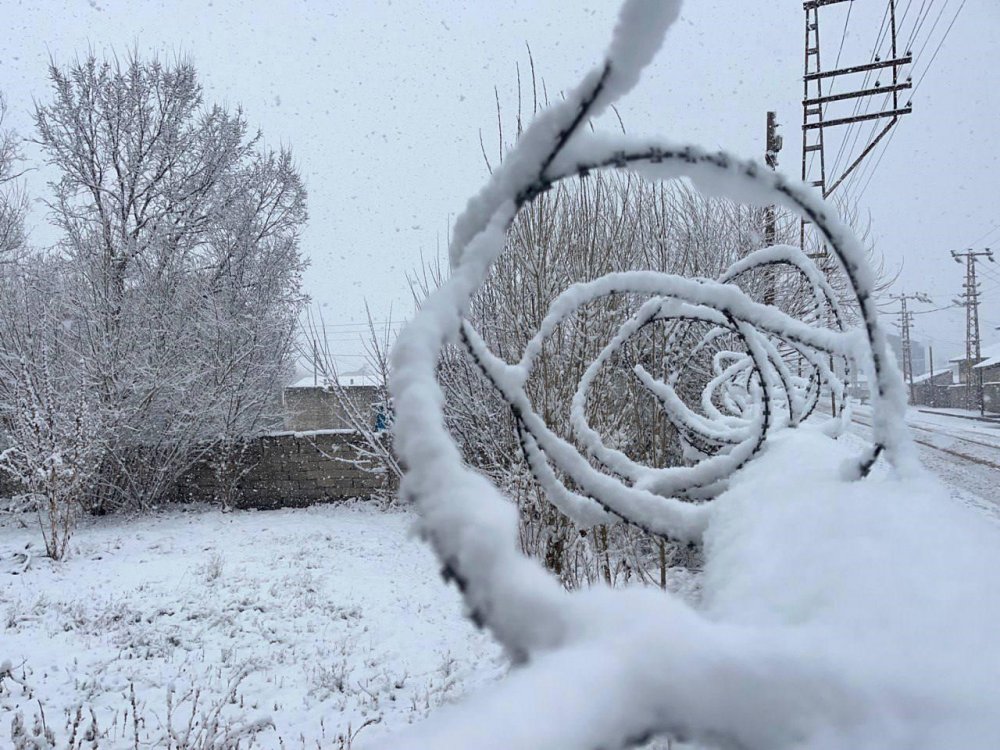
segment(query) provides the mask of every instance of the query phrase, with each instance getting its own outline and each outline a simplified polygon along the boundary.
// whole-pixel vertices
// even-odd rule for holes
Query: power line
[[[951,251],[951,255],[960,265],[964,260],[966,268],[966,277],[960,302],[966,308],[966,353],[965,362],[966,388],[966,408],[970,408],[973,403],[972,395],[974,378],[980,414],[984,414],[983,383],[983,374],[981,370],[974,376],[973,370],[976,364],[982,361],[979,304],[980,293],[976,274],[978,260],[983,258],[995,263],[994,255],[989,248],[977,252],[971,248],[963,252]]]
[[[922,56],[933,35],[938,24],[948,6],[949,0],[945,0],[932,26],[930,31],[924,41],[918,54],[918,57]]]
[[[926,76],[930,68],[933,64],[945,41],[950,34],[958,18],[965,6],[967,0],[962,0],[961,4],[934,52],[931,59],[914,87],[914,94]]]
[[[888,148],[895,134],[894,128],[888,138],[881,146],[881,150],[874,162],[869,162],[870,166],[866,164],[862,174],[849,181],[845,188],[857,186],[864,179],[864,184],[854,197],[858,201],[865,193],[880,165]],[[936,59],[944,43],[950,34],[958,18],[965,6],[967,0],[962,0],[958,9],[948,25],[928,63],[924,67],[922,73],[912,89],[910,96],[914,96]],[[923,54],[931,40],[938,25],[948,7],[948,0],[944,1],[932,27],[919,52],[915,59],[922,59]],[[932,0],[923,17],[917,16],[920,20],[919,25],[915,27],[907,46],[910,47],[929,16],[933,4]],[[883,107],[887,100],[887,96],[883,101]],[[871,134],[874,134],[874,126]]]
[[[994,225],[981,236],[969,243],[970,246],[975,245],[980,243],[995,232],[1000,230],[1000,221]]]
[[[951,304],[936,308],[934,308],[929,310],[913,311],[910,312],[911,315],[919,315],[935,313],[947,310],[952,310],[957,309],[957,305]]]
[[[876,39],[876,43],[869,63],[840,68],[839,61],[846,36],[847,22],[843,31],[837,67],[825,71],[821,64],[820,25],[819,8],[848,0],[808,0],[802,4],[805,11],[805,43],[802,140],[802,180],[819,189],[825,199],[851,176],[890,131],[901,116],[911,111],[910,104],[900,107],[899,92],[911,88],[911,79],[900,80],[900,69],[912,61],[910,54],[899,57],[897,43],[896,0],[889,0]],[[876,136],[874,128],[865,147],[838,176],[840,160],[845,153],[853,157],[855,144],[847,148],[850,129],[860,122],[877,121],[890,120]],[[828,181],[825,153],[825,130],[842,125],[849,126],[832,170],[833,181]],[[839,76],[852,76],[861,73],[865,74],[862,87],[837,94],[831,93]],[[831,103],[854,99],[854,115],[828,120],[825,115]],[[884,88],[877,81],[874,89],[867,86],[874,71],[891,71],[892,83]],[[885,38],[890,40],[889,58],[884,61],[877,55]],[[806,220],[800,223],[800,245],[806,247]],[[880,109],[874,112],[868,110],[872,103],[881,99]],[[819,164],[818,178],[812,171],[818,156]],[[823,92],[824,82],[829,82],[829,91]],[[864,114],[858,114],[863,103],[865,107]]]
[[[870,57],[871,62],[879,61],[884,53],[894,56],[896,34],[889,35],[893,25],[893,3],[888,1],[883,14],[883,18]],[[834,170],[839,166],[842,155],[850,156],[855,153],[863,128],[861,124],[852,123],[848,127],[836,159]],[[870,113],[873,99],[856,100],[852,117],[863,117]],[[875,70],[868,70],[860,87],[865,90],[870,86]],[[891,40],[890,49],[883,53],[882,46],[886,40]],[[869,143],[877,126],[876,122],[869,137]],[[884,97],[881,106],[885,107],[889,97]],[[850,140],[850,147],[846,146]]]
[[[848,156],[854,152],[861,129],[851,122],[845,132],[838,153],[834,161],[832,172],[838,171],[845,148],[853,133],[855,133],[854,140],[847,152]],[[886,25],[889,18],[889,4],[887,3],[869,62],[874,62],[879,55],[880,48],[885,37]],[[859,99],[855,101],[851,117],[858,117],[863,104],[864,110],[863,114],[867,114],[871,103],[869,99]],[[868,89],[872,72],[867,70],[861,85],[862,89]]]
[[[864,185],[856,195],[856,200],[860,200],[861,196],[865,193],[887,150],[889,145],[893,139],[896,131],[893,131],[882,145],[881,150],[870,171]]]
[[[930,0],[929,6],[928,4],[925,13],[924,10],[924,4],[922,3],[920,11],[918,11],[918,19],[914,26],[910,36],[907,42],[907,49],[912,51],[913,43],[919,35],[922,29],[924,24],[929,16],[935,0]]]
[[[856,194],[856,199],[860,200],[870,184],[895,134],[895,129],[883,145],[879,154],[870,169],[866,171],[867,175],[867,179],[860,191]],[[941,40],[931,60],[925,68],[918,82],[914,87],[911,96],[915,93],[918,86],[922,82],[943,44],[954,23],[965,4],[965,0],[963,0],[962,4],[959,9]],[[937,22],[947,7],[947,0],[942,7],[938,17],[931,29],[930,34],[921,49],[921,55],[927,45],[934,30],[937,26]],[[860,182],[860,176],[856,182]]]
[[[897,295],[888,295],[893,299],[900,302],[900,309],[897,314],[899,315],[900,340],[902,352],[902,359],[903,379],[910,385],[911,402],[915,402],[912,353],[911,328],[913,321],[913,311],[908,310],[908,302],[912,300],[924,303],[931,303],[930,298],[922,292],[908,294],[904,293]]]
[[[866,164],[862,174],[857,176],[857,178],[853,181],[853,185],[860,184],[862,180],[865,180],[864,185],[856,196],[856,200],[859,200],[866,190],[883,158],[885,153],[888,149],[888,147],[895,135],[895,129],[889,135],[889,137],[881,147],[881,150],[877,158],[874,162],[869,162]],[[924,43],[919,54],[915,59],[919,59],[926,47],[937,25],[937,19],[932,27],[931,31]],[[908,41],[906,49],[909,54],[912,50],[912,44],[915,39],[918,32],[918,27],[915,26],[914,31]],[[922,28],[924,22],[929,14],[930,9],[933,5],[933,0],[931,0],[931,4],[928,8],[927,12],[924,16],[919,25],[919,28]],[[948,4],[948,0],[945,0],[938,17],[938,21],[946,9]],[[914,86],[910,94],[911,100],[916,91],[917,86]],[[873,127],[872,132],[869,137],[869,141],[874,133],[876,127]],[[930,63],[929,62],[924,71],[924,76],[929,67]],[[887,99],[883,99],[883,106],[884,106]],[[857,140],[857,135],[855,138],[855,144]],[[867,174],[867,179],[864,178]],[[944,40],[942,39],[942,45]],[[940,44],[938,48],[940,50]]]
[[[854,187],[861,182],[868,173],[874,173],[874,168],[881,159],[881,155],[885,153],[897,130],[892,129],[888,136],[879,146],[881,150],[877,160],[870,159],[861,165],[861,168],[851,174],[844,187],[845,191]],[[876,121],[866,141],[871,144],[878,126]],[[854,197],[856,201],[860,198],[860,193]],[[858,133],[860,134],[861,130],[859,126]],[[883,102],[887,102],[886,98]]]

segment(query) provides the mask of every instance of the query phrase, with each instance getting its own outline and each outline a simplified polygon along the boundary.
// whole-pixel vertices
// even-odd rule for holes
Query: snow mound
[[[950,499],[945,489],[929,476],[903,480],[891,476],[852,483],[841,478],[841,464],[851,456],[850,447],[804,427],[775,438],[762,457],[735,476],[732,487],[715,502],[706,535],[706,563],[701,612],[662,592],[594,590],[573,598],[574,627],[561,650],[541,653],[529,664],[461,706],[444,709],[409,733],[392,739],[391,748],[563,749],[610,746],[621,737],[642,738],[648,729],[730,748],[984,748],[1000,746],[1000,651],[995,646],[996,621],[1000,615],[1000,529]]]

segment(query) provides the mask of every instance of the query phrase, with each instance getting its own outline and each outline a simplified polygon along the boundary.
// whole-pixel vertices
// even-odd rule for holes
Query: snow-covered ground
[[[701,603],[692,610],[658,591],[582,591],[565,600],[571,645],[546,652],[496,685],[488,685],[459,710],[447,707],[382,747],[388,748],[568,749],[600,746],[595,737],[632,736],[632,727],[661,727],[705,740],[707,746],[797,750],[999,748],[1000,652],[996,647],[996,623],[1000,615],[1000,528],[956,501],[930,473],[899,477],[883,469],[861,482],[844,477],[857,454],[856,439],[834,441],[809,428],[776,434],[762,454],[732,478],[730,488],[716,499],[707,533]]]
[[[161,745],[167,719],[168,691],[172,691],[174,728],[185,726],[192,706],[191,686],[201,688],[196,714],[224,705],[223,717],[232,723],[269,717],[276,726],[260,737],[259,746],[293,748],[338,747],[337,735],[377,719],[357,736],[355,747],[424,716],[428,710],[504,673],[507,665],[495,646],[463,617],[455,589],[443,585],[429,550],[407,534],[414,517],[404,513],[325,506],[296,510],[224,514],[209,509],[182,509],[137,519],[87,519],[74,537],[72,557],[58,564],[38,555],[25,566],[23,553],[40,554],[38,529],[33,516],[0,516],[0,664],[9,660],[12,674],[0,684],[0,747],[8,748],[10,725],[16,712],[23,712],[30,728],[41,700],[48,725],[62,735],[66,711],[94,708],[100,728],[116,739],[100,748],[134,747],[130,691],[135,689],[144,747]],[[230,682],[245,674],[231,703],[226,701]]]
[[[221,706],[221,733],[262,718],[275,724],[258,737],[257,747],[341,748],[338,736],[364,726],[352,745],[362,749],[449,703],[497,682],[508,665],[493,643],[465,620],[455,588],[443,584],[427,547],[409,535],[413,515],[358,506],[225,514],[202,507],[179,508],[147,517],[86,519],[76,534],[71,559],[56,564],[43,557],[34,516],[0,514],[0,665],[10,661],[10,675],[0,680],[0,747],[8,747],[11,722],[20,711],[30,728],[41,704],[48,724],[64,737],[67,715],[94,710],[99,726],[108,736],[101,749],[134,748],[133,689],[143,747],[160,745],[168,726],[183,732],[193,707],[203,726],[212,724],[212,710]],[[724,513],[712,526],[702,617],[743,627],[769,627],[790,617],[804,653],[836,654],[837,676],[852,684],[881,663],[900,673],[883,687],[893,714],[906,713],[910,701],[932,708],[945,722],[928,721],[925,732],[955,731],[947,701],[966,702],[973,718],[990,691],[971,699],[988,684],[995,660],[969,657],[990,652],[985,601],[994,574],[979,570],[997,536],[994,525],[952,515],[929,498],[935,487],[912,482],[896,487],[877,475],[849,496],[826,475],[838,460],[809,445],[803,437],[776,441],[776,454],[753,463],[719,507]],[[994,426],[953,417],[910,412],[922,460],[945,479],[951,497],[1000,519],[996,490],[1000,474],[982,461],[1000,459],[1000,433]],[[848,644],[807,635],[818,608],[824,615],[820,636],[838,623],[856,633]],[[811,493],[789,492],[788,473],[771,465],[796,465],[796,481],[815,474]],[[861,409],[855,435],[840,441],[844,457],[867,434]],[[888,559],[904,539],[909,563],[901,568]],[[920,517],[895,514],[896,501]]]

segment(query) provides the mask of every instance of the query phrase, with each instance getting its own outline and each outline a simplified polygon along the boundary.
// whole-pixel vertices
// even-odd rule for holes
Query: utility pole
[[[889,295],[891,299],[899,300],[901,307],[899,313],[900,319],[899,323],[902,354],[902,367],[904,380],[908,383],[910,391],[910,402],[915,404],[915,395],[913,377],[912,346],[910,332],[914,313],[908,309],[908,301],[913,300],[929,304],[933,301],[924,293],[919,292],[909,294]]]
[[[824,198],[829,197],[875,148],[897,123],[900,117],[913,111],[911,101],[901,105],[900,92],[912,88],[911,77],[902,78],[902,68],[912,62],[912,53],[908,50],[900,57],[897,46],[896,0],[888,0],[889,31],[891,48],[889,60],[882,60],[875,56],[873,62],[828,70],[821,69],[819,8],[854,0],[807,0],[802,4],[805,11],[805,40],[802,159],[801,176],[803,181],[819,189]],[[825,132],[828,128],[888,118],[887,123],[843,172],[828,179],[825,148]],[[830,104],[891,94],[891,106],[883,110],[864,114],[826,119],[826,110]],[[885,70],[891,71],[891,83],[883,86],[878,79],[873,87],[862,87],[836,94],[830,93],[837,77],[871,73]],[[806,245],[806,221],[800,223],[800,246],[804,249]],[[809,158],[812,153],[818,162],[818,169],[813,169]],[[822,258],[827,252],[823,249],[813,256]],[[824,83],[830,84],[825,95]]]
[[[783,138],[777,133],[778,125],[775,111],[767,111],[766,127],[765,162],[770,169],[775,170],[778,165],[778,156],[783,144]],[[764,246],[769,247],[776,243],[776,207],[772,204],[765,207],[764,220]],[[764,296],[764,304],[773,305],[776,297],[776,280],[773,271],[768,270]]]
[[[979,258],[986,258],[991,262],[995,262],[992,250],[988,248],[977,252],[971,248],[963,252],[951,251],[952,257],[960,264],[964,262],[966,266],[966,279],[963,285],[963,295],[954,302],[966,308],[966,403],[967,409],[972,404],[973,382],[973,369],[981,360],[981,341],[979,315],[979,290],[976,275],[976,264]],[[982,370],[976,374],[975,382],[976,397],[981,415],[984,413]]]
[[[765,162],[770,169],[775,170],[778,165],[778,155],[783,145],[783,139],[777,132],[778,125],[775,111],[767,111]],[[765,229],[764,234],[765,246],[773,246],[776,240],[776,210],[773,204],[766,207],[765,212]]]
[[[930,374],[928,384],[928,399],[930,402],[929,406],[936,407],[937,403],[935,387],[935,374],[933,362],[933,346],[928,346]]]

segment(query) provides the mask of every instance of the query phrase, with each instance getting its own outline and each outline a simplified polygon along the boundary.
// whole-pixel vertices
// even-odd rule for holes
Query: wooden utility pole
[[[900,57],[897,46],[896,0],[888,0],[889,30],[891,49],[889,60],[881,60],[876,57],[869,63],[823,71],[821,66],[819,8],[854,0],[807,0],[803,4],[805,12],[805,42],[802,157],[801,180],[818,188],[824,198],[829,197],[875,148],[897,123],[900,117],[913,111],[911,103],[900,104],[900,92],[912,88],[911,78],[902,78],[902,68],[912,62],[912,54],[908,51]],[[855,160],[840,174],[828,180],[825,149],[825,130],[832,127],[888,118],[888,123],[870,141]],[[891,94],[891,106],[883,110],[865,114],[827,119],[826,112],[829,104]],[[827,92],[831,92],[836,78],[883,70],[891,71],[891,84],[883,85],[877,81],[874,87],[859,88],[835,94],[824,94],[824,84],[828,83]],[[806,221],[800,223],[800,246],[806,248]],[[812,169],[811,154],[815,155],[819,168]],[[822,257],[827,254],[824,248],[814,255]]]
[[[991,262],[995,262],[992,250],[988,248],[977,252],[970,248],[963,252],[951,251],[952,257],[960,264],[964,262],[966,266],[966,277],[963,287],[963,295],[954,302],[966,308],[966,402],[967,409],[973,402],[972,395],[975,381],[976,400],[981,414],[984,414],[983,385],[983,375],[980,369],[974,378],[973,372],[975,365],[981,361],[981,340],[979,316],[979,290],[976,275],[976,264],[979,258],[986,258]]]
[[[913,312],[908,309],[908,301],[913,300],[925,303],[931,303],[931,299],[925,293],[919,292],[910,294],[888,295],[893,299],[900,301],[901,307],[899,313],[900,319],[899,323],[902,354],[902,367],[904,380],[908,383],[910,390],[910,402],[915,404],[915,395],[913,379],[912,345],[910,333],[913,319]]]

